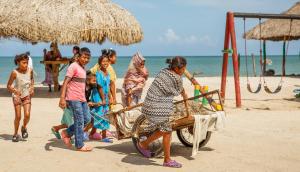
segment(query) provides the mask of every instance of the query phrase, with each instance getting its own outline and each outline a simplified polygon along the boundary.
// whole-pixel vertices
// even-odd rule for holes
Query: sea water
[[[221,76],[222,68],[222,62],[223,60],[221,56],[185,56],[187,60],[188,65],[187,67],[190,73],[195,73],[197,77]],[[167,58],[171,58],[168,56],[145,56],[146,60],[145,64],[149,71],[150,77],[154,77],[161,69],[168,66],[165,62]],[[12,70],[16,68],[14,61],[14,57],[0,57],[0,84],[6,84],[10,74]],[[298,55],[291,55],[286,58],[286,74],[300,74],[300,59]],[[127,69],[131,59],[131,57],[123,56],[119,56],[117,59],[117,63],[113,66],[119,78],[123,77]],[[43,64],[39,64],[43,57],[32,57],[33,60],[34,70],[37,75],[35,77],[35,83],[41,83],[45,78],[45,68]],[[272,60],[272,65],[267,65],[267,69],[274,69],[276,75],[280,75],[282,66],[282,56],[269,56],[268,58]],[[242,56],[240,62],[240,76],[246,76],[246,68],[245,57]],[[98,59],[97,57],[92,57],[86,68],[87,70],[97,63]],[[229,57],[228,68],[228,75],[232,77],[233,73],[232,61]],[[253,76],[252,62],[252,58],[248,57],[248,63],[249,75]],[[260,72],[259,60],[259,56],[256,56],[256,72],[258,76]],[[61,82],[64,78],[66,71],[65,67],[60,73],[59,79]]]

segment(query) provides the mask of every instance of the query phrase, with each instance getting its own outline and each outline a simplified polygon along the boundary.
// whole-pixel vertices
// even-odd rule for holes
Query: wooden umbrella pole
[[[254,76],[256,77],[256,66],[255,57],[253,53],[251,54],[252,58],[252,63]]]

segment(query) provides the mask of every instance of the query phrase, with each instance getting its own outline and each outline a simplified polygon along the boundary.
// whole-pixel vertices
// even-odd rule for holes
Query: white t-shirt
[[[28,55],[29,58],[28,63],[28,67],[32,69],[33,71],[33,62],[31,57],[29,56]]]

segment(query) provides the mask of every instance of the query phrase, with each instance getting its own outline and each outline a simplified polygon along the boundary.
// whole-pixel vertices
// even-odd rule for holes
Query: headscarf
[[[141,67],[141,65],[144,61],[145,63],[145,58],[140,54],[142,53],[136,52],[138,53],[134,54],[129,65],[127,72],[124,78],[124,85],[128,84],[126,83],[131,83],[131,85],[137,85],[132,83],[134,82],[128,82],[128,79],[132,79],[137,80],[143,82],[145,82],[147,80],[148,76],[148,71],[146,67],[144,66],[142,69]],[[141,68],[140,70],[137,69],[140,68]]]

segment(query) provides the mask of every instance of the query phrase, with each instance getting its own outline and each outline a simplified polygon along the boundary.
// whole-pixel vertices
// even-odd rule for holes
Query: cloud
[[[178,45],[189,44],[189,45],[193,44],[197,44],[204,45],[210,47],[215,47],[217,42],[208,35],[201,36],[191,35],[185,36],[187,35],[179,35],[172,29],[167,29],[164,35],[159,37],[159,41],[165,44],[174,44]]]
[[[177,35],[173,29],[167,29],[167,30],[162,39],[163,40],[169,43],[175,42],[180,40],[181,39],[180,36]]]

